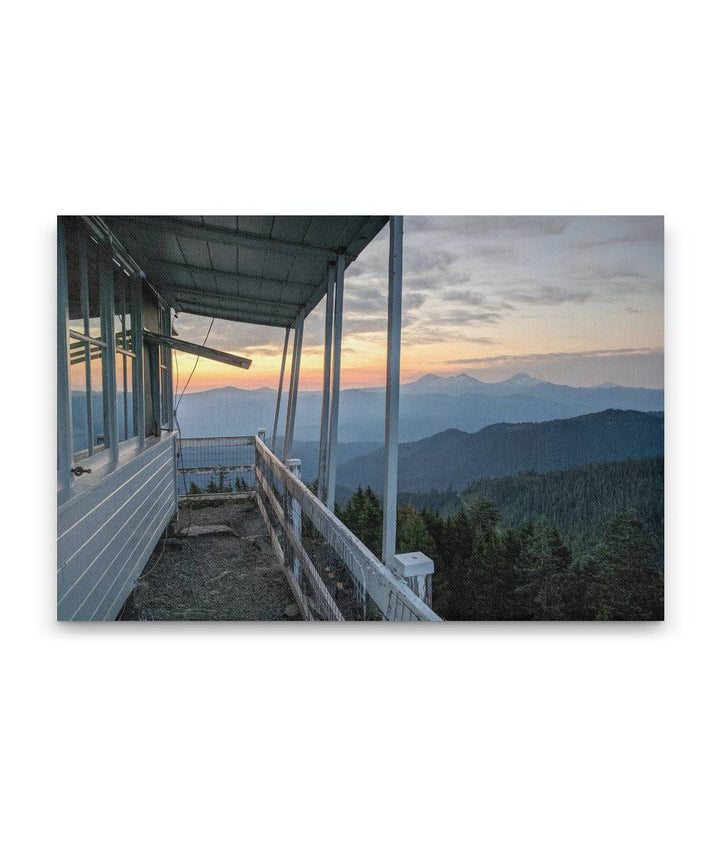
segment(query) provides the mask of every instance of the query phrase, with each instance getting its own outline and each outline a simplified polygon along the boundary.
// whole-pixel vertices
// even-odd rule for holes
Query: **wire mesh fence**
[[[207,438],[184,438],[178,442],[177,479],[179,496],[240,494],[255,490],[255,453],[254,438],[250,436]]]

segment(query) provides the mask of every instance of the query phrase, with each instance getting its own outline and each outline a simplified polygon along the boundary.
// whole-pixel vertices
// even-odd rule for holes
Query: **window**
[[[66,224],[68,287],[68,330],[70,411],[73,455],[76,460],[92,456],[105,448],[137,436],[137,404],[134,394],[137,375],[134,333],[140,315],[139,284],[115,261],[110,262],[107,246],[87,228],[80,219],[68,218]]]
[[[104,383],[103,363],[107,358],[107,343],[101,336],[100,295],[98,268],[98,246],[80,224],[76,223],[67,233],[69,324],[68,322],[70,396],[73,451],[76,457],[91,455],[105,446],[105,410],[103,401]]]

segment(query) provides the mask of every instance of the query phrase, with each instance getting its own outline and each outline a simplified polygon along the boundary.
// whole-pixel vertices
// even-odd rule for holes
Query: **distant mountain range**
[[[499,383],[485,383],[465,374],[449,377],[428,374],[415,381],[401,386],[400,437],[402,441],[418,440],[449,428],[473,433],[486,426],[502,422],[514,423],[560,419],[611,409],[646,411],[662,411],[664,407],[664,390],[614,386],[574,387],[545,382],[521,373]],[[273,420],[276,391],[268,387],[252,390],[227,387],[184,395],[178,411],[183,436],[222,436],[250,434],[263,427],[270,435]],[[344,442],[382,442],[384,434],[385,392],[383,387],[341,390],[339,439]],[[310,391],[299,393],[296,417],[295,438],[299,441],[317,441],[319,434],[321,392]],[[286,399],[284,395],[279,431],[283,431]]]
[[[564,469],[589,463],[661,456],[664,452],[664,414],[609,409],[601,412],[567,419],[515,424],[494,424],[473,433],[450,429],[418,441],[400,444],[399,453],[398,490],[406,492],[448,488],[463,489],[476,479],[510,475],[525,471],[545,472]],[[381,492],[383,484],[383,451],[379,449],[339,466],[337,483],[346,487],[366,486]]]

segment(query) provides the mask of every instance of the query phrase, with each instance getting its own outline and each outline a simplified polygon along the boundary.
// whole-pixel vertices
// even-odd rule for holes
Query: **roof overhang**
[[[166,302],[179,311],[236,321],[292,328],[301,312],[306,315],[323,299],[328,283],[328,265],[336,262],[339,254],[345,254],[347,268],[389,220],[385,216],[106,216],[92,220],[104,225]]]

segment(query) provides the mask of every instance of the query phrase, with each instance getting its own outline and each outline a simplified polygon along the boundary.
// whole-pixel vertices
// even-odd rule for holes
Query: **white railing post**
[[[299,502],[295,499],[291,497],[289,505],[290,518],[289,522],[296,537],[300,544],[302,540],[302,512]],[[301,480],[301,459],[290,459],[286,463],[289,470],[298,480]],[[301,567],[300,560],[293,549],[293,574],[299,583],[301,580]]]
[[[416,551],[412,552],[396,555],[392,564],[393,569],[406,581],[410,588],[427,606],[432,607],[432,575],[434,571],[434,561],[421,552]]]

